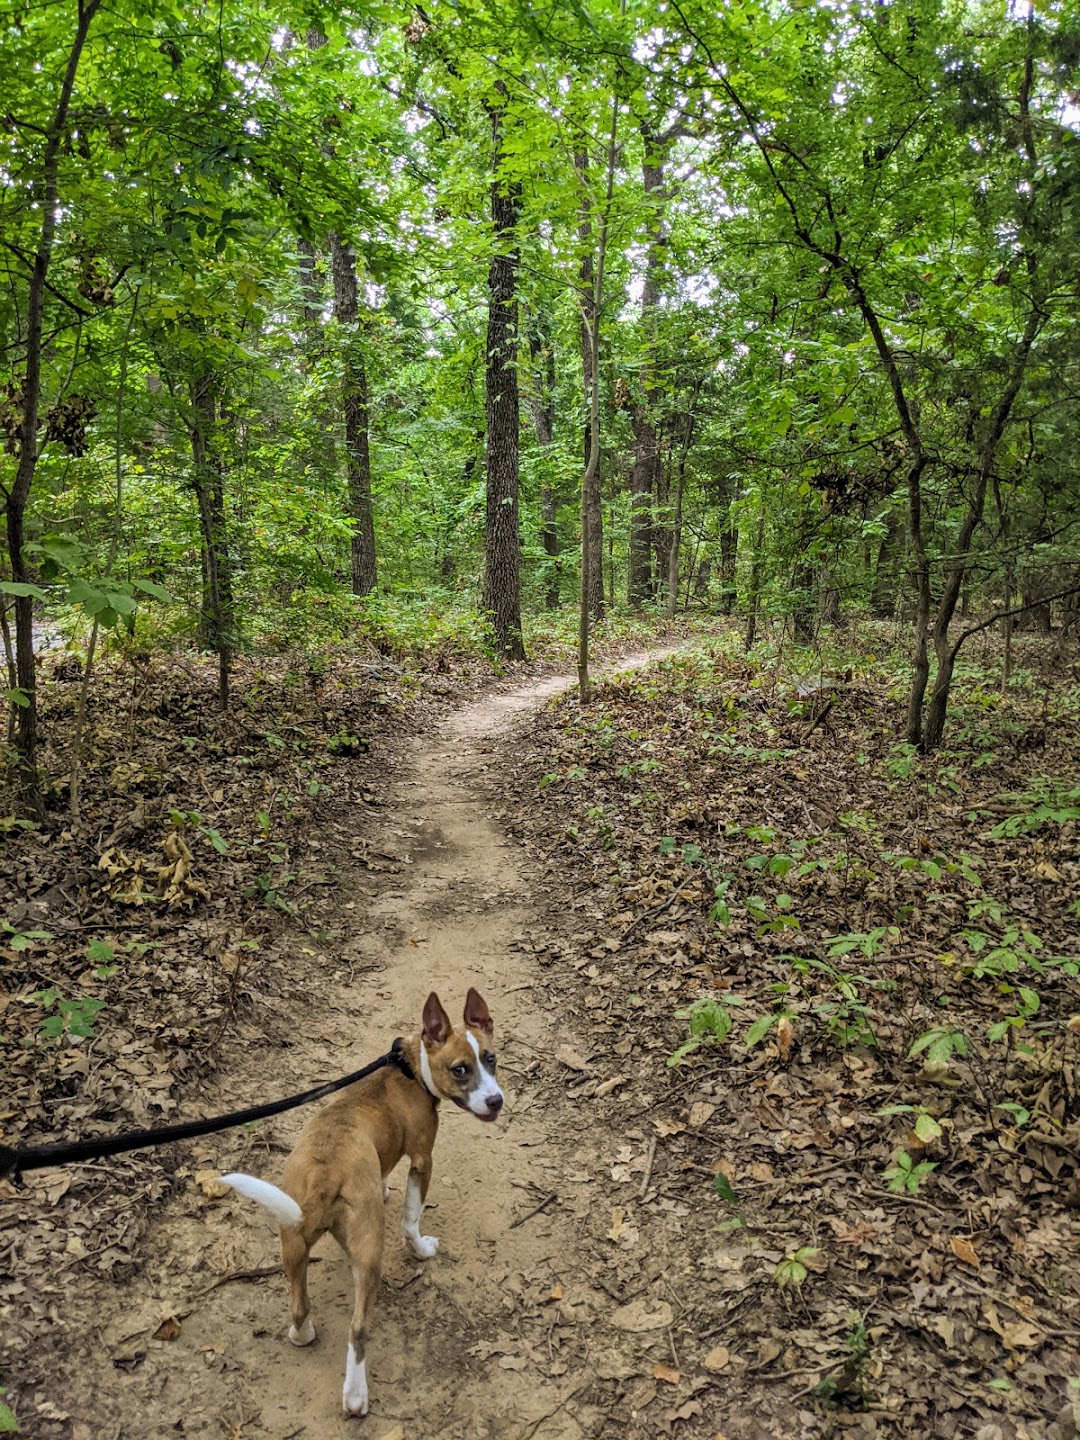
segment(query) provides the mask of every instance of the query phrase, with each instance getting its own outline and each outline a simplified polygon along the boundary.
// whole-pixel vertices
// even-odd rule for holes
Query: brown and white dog
[[[445,1099],[487,1122],[497,1119],[505,1099],[497,1082],[492,1020],[484,1000],[471,988],[465,1002],[463,1031],[456,1031],[434,991],[424,1005],[422,1032],[401,1044],[407,1068],[389,1065],[348,1089],[309,1120],[284,1167],[283,1189],[245,1174],[224,1175],[224,1183],[265,1207],[279,1224],[283,1266],[290,1288],[292,1322],[287,1335],[296,1346],[309,1345],[315,1338],[307,1286],[308,1257],[315,1242],[330,1231],[351,1260],[355,1291],[342,1404],[346,1414],[363,1416],[369,1407],[365,1344],[370,1312],[380,1275],[384,1235],[385,1178],[406,1154],[410,1162],[404,1210],[404,1235],[418,1259],[429,1259],[437,1253],[439,1241],[420,1233],[420,1221],[432,1170],[432,1150],[437,1131],[439,1101]]]

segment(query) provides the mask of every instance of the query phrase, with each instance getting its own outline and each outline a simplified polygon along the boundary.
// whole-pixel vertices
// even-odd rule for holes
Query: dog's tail
[[[243,1173],[232,1173],[221,1177],[222,1183],[229,1186],[240,1194],[262,1205],[280,1226],[294,1228],[299,1226],[303,1217],[301,1208],[293,1198],[273,1184]]]

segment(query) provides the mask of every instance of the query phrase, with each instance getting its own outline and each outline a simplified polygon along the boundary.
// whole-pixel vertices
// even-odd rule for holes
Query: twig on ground
[[[645,1171],[639,1193],[639,1199],[644,1200],[652,1175],[658,1142],[658,1137],[654,1135],[651,1140],[648,1153]]]
[[[692,873],[687,875],[662,903],[644,912],[627,927],[619,938],[619,944],[625,943],[637,928],[651,919],[657,917],[671,907],[691,880],[697,877]]]
[[[534,1208],[511,1222],[510,1229],[517,1228],[531,1218],[545,1209],[550,1203],[558,1198],[558,1192],[553,1190],[546,1195]]]

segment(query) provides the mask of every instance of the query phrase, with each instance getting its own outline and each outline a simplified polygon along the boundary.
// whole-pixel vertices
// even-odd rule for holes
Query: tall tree
[[[632,415],[635,449],[630,485],[631,499],[628,599],[631,607],[641,607],[652,590],[653,502],[656,488],[659,447],[657,428],[657,405],[660,397],[656,371],[657,325],[664,261],[665,152],[671,136],[657,134],[647,125],[642,125],[642,176],[646,210],[646,252],[641,301],[642,357],[639,370],[639,389]]]
[[[554,344],[546,318],[538,314],[534,319],[528,336],[532,369],[530,399],[537,441],[542,453],[541,498],[542,542],[548,565],[544,604],[550,610],[556,610],[560,602],[560,581],[562,569],[557,522],[556,486],[553,471],[554,459],[555,385],[556,377]]]
[[[598,351],[594,344],[596,326],[595,247],[593,237],[593,203],[589,190],[588,150],[579,146],[575,151],[574,160],[580,194],[578,218],[578,239],[581,252],[580,265],[579,331],[585,414],[583,430],[584,472],[581,522],[585,539],[583,547],[584,583],[589,613],[594,622],[602,620],[605,612],[603,569],[604,536],[602,502],[601,453],[593,454],[593,397],[600,381],[595,369]]]
[[[502,174],[506,86],[501,80],[497,84],[500,100],[489,105],[493,153],[490,195],[493,249],[488,276],[488,311],[485,374],[487,442],[486,451],[487,482],[486,493],[484,607],[490,617],[499,652],[511,659],[525,659],[521,622],[521,557],[519,507],[519,396],[517,363],[518,329],[517,271],[519,260],[517,232],[521,195],[521,183]]]
[[[369,440],[369,388],[358,318],[358,291],[355,252],[333,231],[329,238],[334,300],[334,316],[342,339],[342,369],[341,390],[350,517],[353,525],[351,548],[351,584],[354,595],[365,596],[375,588],[377,577]]]
[[[11,581],[5,588],[14,596],[17,700],[13,742],[20,760],[24,786],[30,808],[40,810],[41,798],[37,769],[38,705],[33,625],[33,584],[24,549],[26,513],[39,460],[43,362],[46,343],[44,325],[46,298],[60,212],[60,170],[76,79],[90,28],[101,7],[101,0],[79,0],[75,28],[66,54],[59,90],[45,129],[35,127],[43,142],[38,170],[32,185],[33,204],[40,217],[36,243],[25,279],[25,329],[21,338],[22,364],[17,393],[16,472],[4,502]]]

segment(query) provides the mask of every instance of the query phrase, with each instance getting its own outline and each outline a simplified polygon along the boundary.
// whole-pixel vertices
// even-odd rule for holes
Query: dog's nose
[[[504,1103],[504,1096],[500,1093],[491,1096],[488,1100],[487,1104],[489,1111],[493,1113],[500,1111]]]

